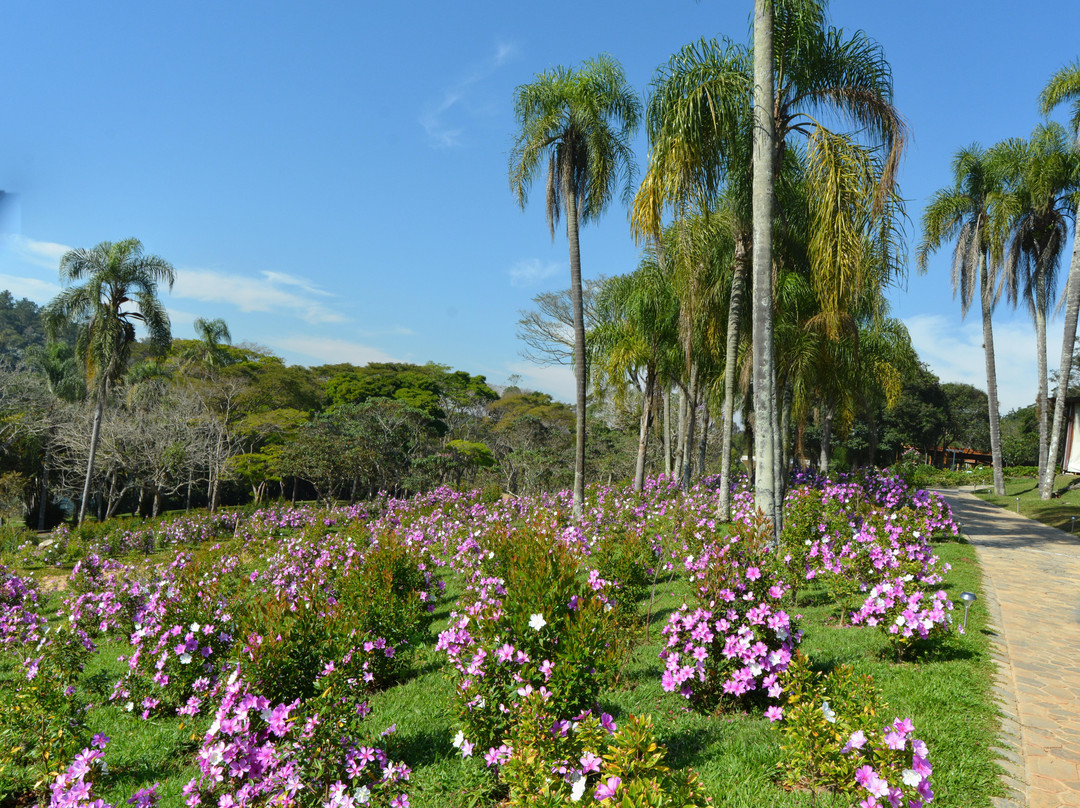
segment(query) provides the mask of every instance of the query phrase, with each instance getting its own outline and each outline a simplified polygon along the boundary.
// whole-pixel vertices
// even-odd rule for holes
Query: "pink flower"
[[[592,772],[600,772],[600,767],[601,759],[590,751],[587,751],[580,759],[583,773]]]
[[[768,708],[765,712],[765,717],[774,722],[782,720],[783,716],[783,711],[781,707],[775,705]]]
[[[612,776],[604,783],[598,785],[595,792],[595,798],[599,801],[605,800],[614,796],[618,788],[621,784],[621,779],[616,776]]]
[[[867,740],[865,734],[862,730],[857,730],[852,733],[849,739],[841,751],[845,753],[853,750],[862,749],[865,745]]]

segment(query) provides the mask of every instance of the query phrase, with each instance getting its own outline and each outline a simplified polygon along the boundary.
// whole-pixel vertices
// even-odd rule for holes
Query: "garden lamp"
[[[977,600],[977,595],[971,592],[963,591],[960,596],[965,605],[965,614],[963,628],[966,633],[966,624],[970,605]]]

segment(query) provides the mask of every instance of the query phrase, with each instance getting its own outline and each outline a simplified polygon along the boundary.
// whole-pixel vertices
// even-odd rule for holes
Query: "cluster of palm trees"
[[[925,269],[929,255],[945,243],[955,241],[953,256],[953,288],[966,315],[977,291],[981,306],[989,404],[990,433],[995,492],[1005,494],[991,311],[1004,293],[1013,306],[1022,301],[1032,315],[1036,332],[1037,399],[1039,418],[1039,491],[1044,500],[1052,495],[1063,429],[1065,401],[1080,307],[1080,241],[1075,238],[1064,300],[1065,316],[1061,366],[1053,420],[1050,424],[1048,375],[1046,359],[1047,323],[1057,300],[1058,272],[1067,247],[1068,223],[1075,219],[1080,197],[1080,62],[1055,72],[1040,97],[1039,106],[1044,117],[1061,103],[1072,101],[1071,133],[1056,122],[1038,124],[1029,139],[1012,138],[987,149],[975,144],[959,150],[953,161],[953,185],[936,193],[922,215],[923,239],[917,254],[919,269]]]
[[[677,472],[689,482],[697,414],[711,401],[722,401],[723,450],[720,512],[727,518],[733,420],[739,394],[754,403],[745,420],[754,437],[752,466],[757,506],[778,526],[783,482],[799,427],[813,414],[824,427],[823,454],[827,463],[829,429],[899,395],[899,379],[914,360],[905,329],[889,318],[884,291],[904,265],[898,220],[904,215],[894,180],[907,135],[904,120],[892,104],[892,75],[879,46],[862,32],[846,33],[829,25],[824,3],[807,0],[756,1],[753,47],[721,39],[688,44],[657,71],[644,111],[650,147],[647,170],[631,202],[631,229],[647,248],[638,270],[606,288],[598,305],[608,313],[589,354],[597,383],[635,379],[643,398],[637,485],[641,484],[645,447],[659,392],[675,383],[687,405]],[[565,213],[575,305],[575,367],[578,383],[579,457],[586,389],[585,332],[581,315],[578,226],[601,212],[619,182],[628,194],[633,163],[627,141],[642,114],[616,62],[604,56],[575,71],[559,68],[517,89],[516,110],[520,130],[510,161],[510,182],[523,205],[531,179],[547,164],[547,209],[551,225]],[[575,484],[575,508],[580,506],[583,480]]]

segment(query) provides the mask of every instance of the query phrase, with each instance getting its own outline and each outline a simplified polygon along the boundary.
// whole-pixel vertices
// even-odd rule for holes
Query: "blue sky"
[[[512,91],[543,70],[607,52],[621,61],[632,85],[644,94],[655,71],[679,47],[702,36],[748,39],[750,0],[523,4],[500,2],[439,3],[297,2],[39,2],[6,5],[0,33],[0,189],[19,194],[17,207],[6,212],[0,242],[0,287],[44,304],[58,291],[57,265],[64,250],[135,236],[178,269],[177,283],[166,297],[176,337],[192,336],[195,317],[224,317],[236,340],[258,342],[294,363],[433,360],[505,383],[510,375],[569,402],[573,383],[568,370],[535,368],[520,358],[515,323],[535,293],[568,286],[566,238],[549,239],[540,193],[523,213],[506,184],[506,161],[514,133]],[[1028,135],[1037,122],[1035,97],[1053,71],[1079,57],[1080,3],[1039,3],[834,0],[829,9],[835,26],[864,30],[881,43],[893,68],[898,105],[914,135],[901,173],[913,253],[922,207],[933,191],[950,183],[951,156],[963,145]],[[986,384],[977,311],[963,321],[950,289],[948,249],[893,293],[894,310],[908,325],[919,353],[944,380]],[[1034,401],[1034,339],[1028,316],[1001,307],[995,321],[1003,411]],[[630,272],[639,260],[622,208],[616,203],[602,220],[581,233],[585,276]],[[1056,320],[1050,334],[1051,367],[1060,352],[1061,324]],[[639,167],[647,157],[644,137],[637,139]]]

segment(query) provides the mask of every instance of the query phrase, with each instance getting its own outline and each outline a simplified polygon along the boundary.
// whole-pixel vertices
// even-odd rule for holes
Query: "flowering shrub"
[[[781,720],[784,777],[787,783],[801,787],[826,787],[841,791],[865,791],[869,794],[859,804],[861,808],[884,808],[883,798],[891,806],[919,808],[933,797],[930,779],[931,771],[926,744],[912,737],[913,725],[909,719],[898,719],[882,728],[877,715],[883,710],[870,676],[857,676],[850,666],[839,666],[826,675],[813,671],[804,655],[798,654],[785,674],[786,703],[777,720]]]
[[[99,799],[93,799],[93,788],[97,775],[107,772],[103,751],[110,738],[99,734],[94,736],[91,748],[85,748],[80,751],[65,771],[59,774],[51,786],[49,808],[116,808]],[[160,798],[157,791],[159,784],[155,782],[153,786],[139,790],[126,803],[141,808],[153,808],[158,802]]]
[[[887,806],[905,805],[909,808],[920,808],[934,798],[930,777],[932,773],[927,745],[913,736],[914,727],[910,719],[895,719],[892,724],[870,734],[857,731],[850,736],[841,751],[852,758],[854,765],[858,766],[854,774],[854,782],[860,795],[863,791],[869,793],[860,803],[861,808],[883,808]]]
[[[784,779],[789,785],[800,787],[825,787],[847,790],[853,788],[856,759],[843,753],[842,748],[851,735],[857,731],[868,732],[876,722],[880,707],[878,693],[870,676],[857,676],[851,666],[842,664],[825,675],[812,669],[807,657],[800,652],[796,654],[781,679],[785,692],[783,707],[774,709],[770,717],[781,722]]]
[[[137,614],[130,642],[135,651],[127,658],[128,672],[115,686],[112,696],[130,711],[136,710],[144,719],[159,710],[174,710],[183,715],[196,715],[205,695],[217,681],[221,666],[228,658],[234,643],[232,597],[240,585],[239,561],[236,557],[219,556],[213,568],[203,571],[186,553],[179,553],[161,574]]]
[[[256,804],[283,806],[330,806],[338,808],[360,804],[407,806],[407,796],[401,792],[400,782],[409,779],[408,767],[390,762],[383,750],[352,745],[346,730],[313,711],[304,720],[295,715],[300,703],[273,704],[265,697],[255,694],[236,668],[227,681],[213,721],[205,735],[197,757],[200,774],[184,787],[187,805],[238,806]]]
[[[663,632],[668,641],[660,656],[666,662],[661,684],[666,692],[677,691],[706,711],[725,701],[732,702],[762,691],[777,699],[782,689],[778,676],[785,670],[802,635],[780,605],[787,591],[776,553],[764,548],[759,523],[754,527],[737,528],[726,543],[707,544],[698,557],[688,557],[684,563],[698,587],[698,604],[694,609],[685,604],[671,615]]]
[[[696,808],[709,802],[701,792],[696,773],[689,769],[673,773],[664,763],[666,749],[656,743],[651,718],[630,715],[619,729],[609,715],[603,714],[599,720],[591,712],[572,722],[562,721],[547,710],[543,698],[535,693],[523,700],[523,719],[515,724],[500,774],[509,791],[508,805],[512,808],[554,808],[581,802],[604,802],[629,808]]]
[[[529,527],[491,529],[485,540],[489,555],[475,572],[436,647],[447,653],[458,677],[457,698],[459,713],[468,742],[482,750],[499,747],[510,732],[522,696],[534,690],[544,695],[549,710],[565,721],[594,707],[601,686],[614,671],[618,661],[616,641],[617,620],[610,596],[616,585],[604,579],[593,569],[586,577],[578,558],[565,544],[554,542],[537,527]]]
[[[918,648],[920,643],[945,637],[950,633],[952,604],[943,589],[930,596],[915,586],[913,576],[909,575],[879,584],[872,588],[861,609],[852,615],[852,623],[879,627],[887,636],[898,658],[904,657]]]
[[[87,706],[75,696],[77,681],[94,646],[83,633],[67,625],[62,624],[53,630],[44,629],[36,645],[23,647],[23,672],[11,683],[5,683],[3,720],[0,724],[0,772],[13,779],[12,787],[16,790],[39,788],[60,774],[58,766],[70,759],[87,744],[88,736],[85,720]]]
[[[37,642],[41,630],[46,622],[35,610],[38,599],[38,592],[32,580],[15,575],[6,567],[0,564],[0,649]]]

